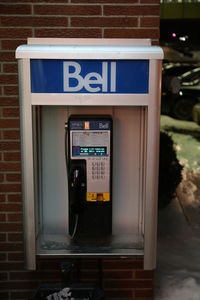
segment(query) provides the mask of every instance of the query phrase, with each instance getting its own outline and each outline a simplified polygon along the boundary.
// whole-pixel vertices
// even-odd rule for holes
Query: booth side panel
[[[32,110],[30,101],[26,101],[30,98],[30,67],[29,60],[27,59],[25,60],[19,60],[19,76],[20,98],[21,99],[20,106],[20,120],[21,122],[20,126],[21,132],[21,146],[22,168],[22,187],[23,201],[24,223],[24,240],[26,263],[28,269],[35,269],[36,264],[35,263],[36,258],[35,257],[36,253],[35,246],[35,215],[34,182],[34,176],[33,169],[34,171],[33,152],[33,143],[32,120]]]
[[[157,218],[158,196],[158,183],[159,161],[158,159],[159,155],[159,147],[160,125],[160,95],[161,73],[161,62],[153,60],[150,63],[150,103],[148,109],[147,137],[146,170],[147,182],[146,183],[145,207],[144,226],[144,234],[145,238],[144,243],[144,269],[154,269],[156,265],[156,256],[157,234]]]

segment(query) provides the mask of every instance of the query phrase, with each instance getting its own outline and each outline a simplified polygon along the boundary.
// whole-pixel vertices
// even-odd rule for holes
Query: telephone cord
[[[77,230],[79,218],[79,214],[76,214],[75,217],[75,223],[72,235],[71,234],[71,239],[73,239],[75,237]]]

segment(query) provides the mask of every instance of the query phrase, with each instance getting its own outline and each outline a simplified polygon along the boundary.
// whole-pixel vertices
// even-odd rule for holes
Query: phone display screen
[[[107,156],[108,154],[108,148],[109,140],[110,136],[108,131],[74,131],[72,135],[72,157],[82,156],[80,157],[89,156]]]

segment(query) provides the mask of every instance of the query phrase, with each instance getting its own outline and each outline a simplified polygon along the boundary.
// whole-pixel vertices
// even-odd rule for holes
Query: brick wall
[[[18,87],[17,65],[14,52],[17,46],[26,42],[26,37],[63,37],[118,38],[151,38],[154,44],[158,44],[159,36],[159,18],[160,8],[158,0],[65,0],[9,0],[0,0],[0,90],[0,299],[27,299],[33,290],[37,288],[40,282],[60,279],[59,260],[48,261],[43,259],[37,262],[38,268],[37,272],[30,272],[24,271],[22,206],[20,160],[20,141]],[[104,285],[109,299],[152,299],[152,272],[143,272],[142,267],[142,259],[122,260],[103,260]],[[94,259],[88,262],[84,262],[82,278],[93,280],[98,278],[97,263]]]

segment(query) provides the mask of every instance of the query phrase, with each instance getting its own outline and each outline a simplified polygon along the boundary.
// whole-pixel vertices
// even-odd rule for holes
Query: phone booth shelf
[[[163,53],[160,47],[152,46],[150,40],[130,39],[51,39],[29,38],[27,45],[18,46],[16,53],[19,69],[20,108],[21,134],[23,202],[24,206],[24,238],[27,269],[34,270],[36,266],[36,256],[67,257],[144,257],[144,269],[154,269],[156,258],[157,214],[157,196],[158,176],[161,64]],[[88,226],[92,227],[94,223],[90,223],[90,219],[96,221],[98,228],[107,226],[106,217],[111,225],[111,232],[102,236],[73,236],[69,235],[70,203],[70,170],[66,161],[67,152],[78,148],[79,153],[75,152],[76,162],[87,153],[85,180],[79,187],[92,185],[101,191],[97,207],[102,208],[102,218],[94,217],[94,210],[87,214]],[[89,170],[89,161],[98,160],[103,169],[108,156],[110,166],[100,185],[93,183]],[[74,123],[79,129],[75,134],[68,132],[71,137],[66,139],[66,125],[69,118],[74,115],[79,117],[79,123]],[[104,116],[109,116],[112,120],[112,130],[108,127]],[[107,200],[110,206],[107,218],[103,207]],[[89,202],[97,193],[86,193]],[[82,124],[89,127],[90,131],[83,132]],[[100,162],[100,152],[105,162]],[[83,228],[86,221],[79,222]],[[78,174],[79,168],[72,174]],[[110,179],[110,186],[105,180]],[[68,159],[73,160],[72,154]],[[78,189],[74,192],[78,195]],[[107,189],[104,194],[105,185]],[[74,181],[71,186],[77,183]]]

